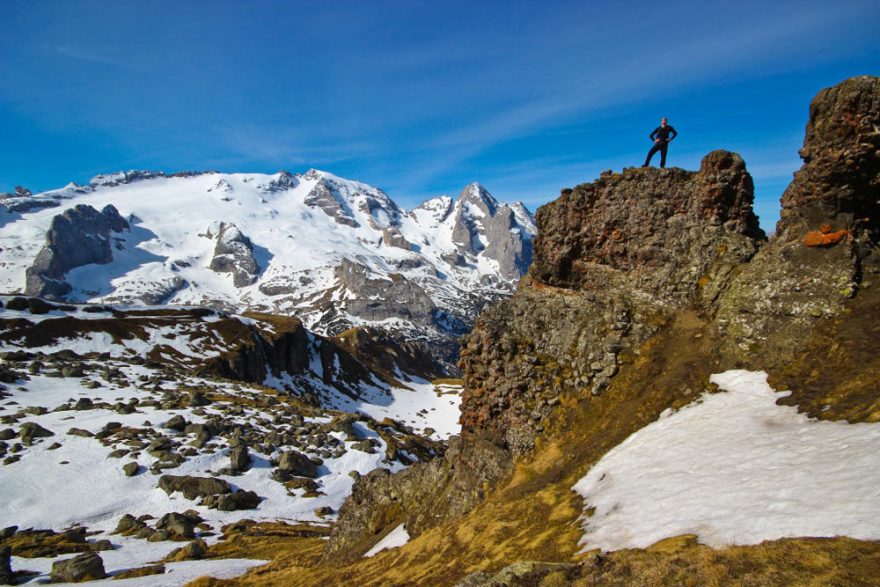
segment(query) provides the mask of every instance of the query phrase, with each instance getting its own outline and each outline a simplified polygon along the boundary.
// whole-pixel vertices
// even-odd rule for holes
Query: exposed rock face
[[[101,557],[94,553],[86,553],[75,557],[53,563],[50,577],[53,582],[61,583],[66,582],[82,582],[103,579],[107,577]]]
[[[840,315],[862,288],[876,283],[880,264],[877,248],[880,237],[880,121],[880,78],[862,76],[821,91],[811,104],[804,145],[800,152],[804,164],[782,196],[782,215],[773,239],[721,297],[717,319],[718,327],[726,334],[727,352],[745,358],[759,350],[766,368],[781,364],[803,345],[792,341],[806,341],[814,327],[822,320]]]
[[[518,217],[513,208],[507,205],[499,204],[495,198],[478,183],[472,183],[463,190],[455,206],[455,223],[453,227],[452,237],[460,252],[475,254],[485,251],[487,257],[498,262],[502,276],[509,279],[515,279],[524,273],[531,262],[531,239],[526,227],[520,225],[525,217]]]
[[[678,305],[689,302],[700,285],[698,280],[725,266],[733,266],[751,257],[764,237],[752,208],[754,196],[752,179],[739,155],[725,151],[715,151],[704,157],[699,173],[678,169],[630,168],[619,174],[605,172],[594,184],[583,184],[537,211],[539,233],[535,240],[534,263],[529,273],[539,282],[557,287],[580,290],[614,287],[637,288],[644,297]]]
[[[335,273],[336,277],[348,293],[343,300],[334,303],[342,305],[347,313],[369,320],[383,320],[396,317],[403,317],[425,326],[431,325],[435,305],[423,288],[399,274],[391,274],[390,280],[370,277],[371,270],[366,266],[343,258]]]
[[[417,341],[399,341],[380,330],[369,328],[352,328],[333,338],[333,342],[352,355],[372,372],[391,378],[399,377],[397,371],[430,379],[443,372],[443,368],[429,351]]]
[[[404,522],[411,538],[417,536],[427,529],[469,511],[484,497],[484,484],[496,481],[509,473],[512,463],[509,453],[492,444],[476,438],[464,439],[456,438],[451,441],[444,457],[417,463],[394,475],[383,469],[377,469],[356,481],[352,494],[340,510],[338,523],[334,527],[324,557],[333,560],[353,560],[362,556],[374,543],[383,530]]]
[[[781,218],[777,226],[777,233],[782,240],[798,239],[809,230],[815,230],[825,223],[833,230],[851,230],[861,234],[872,233],[875,239],[880,228],[880,199],[873,197],[880,189],[880,132],[877,125],[880,118],[880,79],[868,75],[848,80],[836,86],[822,90],[811,103],[804,145],[799,152],[805,163],[783,195]]]
[[[261,186],[264,192],[269,193],[275,193],[284,191],[295,187],[299,184],[299,180],[297,176],[285,170],[283,170],[278,173],[278,177],[272,180],[266,184]]]
[[[120,216],[115,207],[108,205],[100,212],[90,206],[79,205],[54,217],[46,238],[46,243],[27,272],[26,294],[53,299],[60,299],[72,289],[64,279],[64,275],[73,268],[89,264],[106,264],[112,260],[111,232],[118,233],[130,228],[128,222]]]
[[[234,225],[221,222],[214,232],[209,228],[208,235],[212,236],[216,232],[217,241],[210,267],[214,271],[222,273],[231,273],[233,277],[233,282],[236,287],[244,287],[255,282],[261,269],[254,257],[254,248],[251,240]]]
[[[752,210],[753,184],[739,155],[719,150],[704,157],[699,173],[676,169],[630,168],[619,174],[605,173],[594,183],[580,185],[538,211],[539,234],[535,241],[534,262],[514,297],[484,311],[473,332],[463,340],[461,367],[466,381],[461,420],[464,429],[488,434],[500,444],[517,452],[528,451],[563,392],[600,394],[620,367],[618,357],[655,333],[674,311],[692,305],[710,308],[741,266],[757,252],[765,237]]]
[[[319,209],[332,218],[338,223],[356,228],[361,226],[355,219],[347,202],[336,194],[332,186],[321,177],[316,174],[312,177],[308,171],[304,179],[318,179],[318,181],[311,191],[305,196],[305,204]]]
[[[383,230],[383,244],[386,246],[400,248],[406,250],[410,250],[412,246],[400,232],[396,227],[388,227]]]

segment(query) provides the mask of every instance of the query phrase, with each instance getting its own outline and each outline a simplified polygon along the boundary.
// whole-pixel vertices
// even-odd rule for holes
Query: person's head
[[[661,120],[661,124],[662,126],[666,126],[668,122],[668,119],[665,117],[664,116]]]

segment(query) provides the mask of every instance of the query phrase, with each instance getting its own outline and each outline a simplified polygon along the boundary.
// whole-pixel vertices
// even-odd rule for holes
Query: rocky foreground
[[[464,374],[460,437],[453,440],[444,456],[391,475],[377,472],[358,480],[325,546],[306,541],[300,554],[280,550],[273,563],[238,580],[234,584],[584,585],[677,584],[873,584],[880,571],[880,532],[836,529],[805,534],[779,532],[767,516],[745,514],[742,531],[760,546],[737,546],[735,540],[713,550],[700,542],[713,516],[679,519],[690,530],[683,535],[668,526],[666,538],[644,549],[603,552],[591,546],[589,535],[609,514],[571,490],[608,454],[634,433],[714,393],[732,393],[709,382],[713,374],[768,376],[771,398],[754,438],[760,439],[777,420],[795,423],[819,439],[822,420],[876,436],[880,371],[880,254],[880,79],[865,76],[820,92],[811,104],[800,170],[782,197],[782,218],[769,241],[759,229],[753,210],[752,181],[742,157],[722,150],[706,155],[699,171],[644,168],[605,173],[595,182],[564,190],[559,199],[540,209],[532,266],[513,297],[483,311],[473,332],[463,340],[460,366]],[[851,479],[869,477],[880,461],[849,459],[846,450],[838,463]],[[367,559],[361,555],[402,528],[408,533],[407,544]],[[788,498],[759,495],[765,509],[779,508],[798,491],[794,484]],[[813,484],[822,482],[791,462],[785,479],[806,478]],[[783,404],[794,406],[805,416],[780,416]],[[878,504],[862,503],[864,519]],[[846,501],[848,490],[827,500]],[[749,455],[761,468],[761,452]],[[735,441],[744,447],[752,436]],[[854,534],[860,539],[827,536]]]
[[[298,320],[258,315],[238,316],[201,308],[126,308],[103,305],[70,305],[19,296],[0,296],[0,485],[4,494],[0,504],[0,550],[4,582],[50,578],[54,581],[139,580],[151,585],[179,585],[202,574],[235,575],[260,562],[248,554],[232,560],[211,561],[210,546],[251,525],[281,521],[296,525],[298,535],[324,536],[356,479],[378,467],[396,471],[416,461],[433,459],[445,450],[445,438],[457,430],[458,387],[440,382],[436,385],[404,371],[411,365],[404,348],[393,347],[397,361],[390,361],[385,339],[367,331],[352,331],[346,339],[327,339],[308,332]]]

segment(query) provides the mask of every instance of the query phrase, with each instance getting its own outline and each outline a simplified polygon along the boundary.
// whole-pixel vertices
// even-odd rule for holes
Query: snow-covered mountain
[[[531,261],[531,240],[536,231],[533,216],[522,204],[502,204],[477,183],[467,186],[456,200],[444,195],[430,200],[411,211],[404,210],[379,188],[312,169],[303,174],[257,174],[129,172],[95,176],[87,186],[73,185],[35,195],[24,189],[0,198],[0,291],[78,302],[203,305],[240,312],[246,310],[299,316],[316,333],[336,334],[354,326],[374,326],[394,334],[430,342],[439,358],[448,361],[455,355],[454,338],[469,329],[483,304],[509,294]]]

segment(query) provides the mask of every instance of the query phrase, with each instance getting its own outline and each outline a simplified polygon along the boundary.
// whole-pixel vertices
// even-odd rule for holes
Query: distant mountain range
[[[298,316],[312,331],[333,335],[353,327],[374,327],[398,337],[424,341],[441,364],[450,369],[457,350],[455,339],[470,329],[483,304],[508,295],[531,262],[532,238],[536,232],[533,216],[522,203],[502,204],[476,182],[467,186],[456,199],[440,195],[407,212],[379,188],[312,169],[305,173],[247,174],[133,171],[95,176],[87,185],[70,184],[61,189],[34,194],[22,187],[0,197],[0,290],[65,301],[160,305],[200,305],[237,312],[245,310]]]

